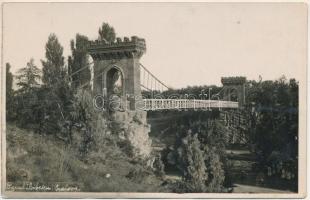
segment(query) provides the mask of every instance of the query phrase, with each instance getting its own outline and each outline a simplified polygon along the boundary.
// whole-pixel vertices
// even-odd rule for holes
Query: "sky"
[[[295,78],[299,80],[306,76],[307,51],[307,5],[302,3],[6,3],[3,8],[3,63],[10,62],[13,74],[25,65],[33,57],[36,65],[42,67],[40,60],[45,58],[45,44],[50,33],[55,33],[64,48],[64,57],[70,55],[70,41],[78,33],[85,35],[94,40],[98,37],[98,30],[102,22],[107,22],[114,27],[118,37],[130,37],[135,35],[146,39],[147,51],[141,59],[141,63],[145,66],[163,82],[170,87],[177,88],[196,85],[220,85],[220,79],[224,76],[245,76],[249,79],[258,80],[260,74],[264,80],[274,80],[284,75],[288,78]]]

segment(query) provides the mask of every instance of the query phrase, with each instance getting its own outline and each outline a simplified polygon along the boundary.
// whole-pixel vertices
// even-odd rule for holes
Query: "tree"
[[[71,83],[72,87],[76,89],[77,87],[85,85],[89,86],[90,80],[91,78],[90,63],[88,62],[89,56],[87,52],[87,46],[89,41],[87,37],[79,34],[77,34],[76,36],[75,43],[73,39],[72,41],[71,39],[71,46],[72,56],[69,56],[68,61],[68,68],[69,74],[71,77]]]
[[[13,115],[14,110],[13,101],[14,103],[13,96],[13,75],[10,71],[11,65],[8,63],[6,63],[6,114],[7,120],[11,120],[13,118],[14,114]]]
[[[13,91],[13,75],[10,71],[11,65],[8,63],[6,63],[6,94],[7,96],[11,94]]]
[[[20,92],[25,93],[29,92],[33,89],[39,87],[39,82],[38,82],[41,78],[40,74],[41,72],[37,66],[35,66],[33,57],[32,57],[28,63],[27,63],[26,67],[23,68],[18,71],[17,80],[18,81],[17,84],[20,88],[19,89]]]
[[[287,179],[290,184],[292,184],[294,189],[297,185],[298,147],[298,83],[295,79],[287,80],[283,75],[281,78],[275,81],[270,81],[254,82],[249,84],[248,97],[252,105],[251,116],[251,124],[248,128],[251,133],[250,141],[253,145],[253,150],[257,157],[259,167],[258,168],[269,176],[275,176]]]
[[[200,112],[194,111],[176,120],[177,131],[174,143],[174,149],[166,154],[166,161],[171,165],[175,165],[179,171],[183,174],[183,180],[180,185],[174,186],[177,192],[222,192],[224,188],[224,182],[226,179],[226,186],[230,186],[226,177],[229,173],[225,173],[224,169],[227,169],[226,164],[226,147],[227,139],[223,127],[219,127],[222,123],[213,118],[218,114],[209,112]],[[170,159],[172,157],[175,159]]]
[[[208,179],[207,188],[205,192],[220,192],[222,191],[225,178],[225,174],[223,167],[223,163],[221,160],[221,156],[222,155],[217,152],[221,150],[219,149],[208,145],[204,145],[204,149],[203,149],[205,160],[205,164],[207,168]],[[229,173],[227,172],[226,172],[227,175]]]
[[[63,48],[60,44],[55,34],[51,34],[48,38],[48,42],[47,42],[45,47],[46,53],[45,52],[46,60],[47,61],[41,60],[43,67],[43,82],[46,86],[51,87],[56,84],[59,84],[59,81],[65,78],[66,72],[64,65]]]
[[[58,106],[64,106],[69,103],[70,99],[72,99],[71,91],[69,91],[69,85],[67,69],[64,65],[63,48],[59,42],[55,34],[51,34],[49,37],[45,47],[46,51],[45,56],[46,54],[46,61],[42,60],[43,70],[43,81],[44,85],[49,91],[49,99],[57,102]]]
[[[181,168],[183,172],[183,176],[185,183],[185,187],[187,188],[188,192],[205,192],[206,190],[206,184],[208,180],[208,176],[206,172],[207,169],[204,160],[204,154],[202,150],[201,149],[201,145],[197,135],[197,133],[193,136],[189,132],[188,135],[184,138],[183,138],[181,146],[178,149],[179,161]]]
[[[47,42],[45,47],[46,51],[45,55],[47,61],[41,60],[43,67],[43,80],[42,95],[43,99],[41,100],[44,104],[44,118],[46,119],[44,123],[46,128],[44,129],[47,131],[51,131],[55,134],[60,131],[62,125],[66,119],[66,115],[67,116],[70,109],[71,101],[73,97],[72,92],[69,85],[68,75],[67,70],[64,64],[63,49],[57,38],[55,34],[50,34]]]
[[[110,42],[114,42],[116,38],[116,34],[114,28],[107,23],[103,22],[101,27],[99,29],[98,34],[99,32],[99,37],[98,39],[102,41],[102,40],[112,43]]]
[[[209,99],[209,90],[211,93],[211,99],[217,99],[216,94],[218,94],[221,90],[223,88],[212,85],[204,85],[202,86],[187,86],[186,88],[178,89],[170,89],[162,92],[162,96],[163,95],[168,98],[172,98],[170,97],[176,98],[176,97],[180,98],[199,99]],[[146,97],[151,98],[151,94],[148,92],[147,91],[143,91],[143,93]],[[211,89],[211,90],[208,89],[212,88]]]
[[[30,124],[34,124],[38,122],[39,118],[38,114],[40,111],[39,107],[40,103],[37,93],[40,88],[39,80],[42,79],[40,75],[41,71],[35,65],[33,59],[30,59],[26,66],[18,71],[18,75],[16,76],[17,80],[17,84],[19,88],[16,93],[16,97],[14,98],[14,102],[17,102],[15,106],[18,112],[17,119],[18,123],[22,126],[29,126]]]

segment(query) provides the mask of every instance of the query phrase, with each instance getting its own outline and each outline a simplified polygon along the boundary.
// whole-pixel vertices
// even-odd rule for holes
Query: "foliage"
[[[76,133],[80,134],[81,141],[78,145],[81,154],[87,154],[91,150],[99,148],[103,144],[107,142],[116,143],[116,141],[110,138],[106,137],[111,134],[110,123],[108,120],[107,114],[101,110],[97,110],[93,105],[93,99],[91,93],[87,90],[83,89],[79,89],[74,96],[73,99],[68,119],[70,123],[68,132],[67,136],[68,136],[71,143],[77,135],[74,136],[72,131],[73,127],[77,129]]]
[[[36,182],[45,184],[62,182],[77,183],[83,191],[115,191],[132,192],[161,191],[161,181],[155,176],[154,172],[141,163],[133,161],[120,146],[120,138],[116,135],[111,134],[111,124],[106,114],[101,110],[97,111],[93,105],[92,95],[89,90],[77,89],[90,81],[90,68],[86,69],[72,77],[73,80],[70,85],[68,73],[72,74],[82,69],[85,65],[89,65],[86,50],[88,40],[86,36],[77,34],[75,40],[71,42],[72,57],[69,57],[68,65],[68,72],[65,64],[62,47],[55,34],[51,34],[45,46],[45,59],[41,61],[43,66],[41,78],[40,72],[32,60],[22,69],[17,77],[19,89],[14,96],[15,107],[18,114],[16,121],[19,128],[8,125],[8,133],[7,142],[8,146],[7,173],[8,181],[18,184],[22,181]],[[99,40],[115,41],[115,29],[104,22],[99,31]],[[157,167],[159,176],[163,174],[163,166],[158,157]],[[10,81],[9,66],[7,66],[8,90],[13,87]],[[43,84],[38,84],[41,79]]]
[[[89,56],[87,53],[87,47],[89,40],[87,37],[77,33],[76,38],[74,43],[74,40],[71,40],[71,46],[72,56],[68,56],[68,68],[69,74],[71,77],[72,83],[71,81],[71,86],[75,88],[79,87],[79,86],[88,84],[90,82],[91,76],[90,67],[90,63],[88,62]]]
[[[15,186],[20,186],[24,182],[30,182],[37,183],[49,186],[54,186],[57,184],[62,187],[69,187],[67,186],[77,187],[82,192],[158,192],[165,190],[160,186],[161,181],[153,175],[150,171],[146,171],[140,163],[132,163],[124,153],[112,143],[107,141],[100,146],[97,150],[93,150],[84,158],[80,158],[78,151],[73,145],[69,146],[63,142],[56,139],[50,135],[44,137],[27,130],[17,128],[10,124],[7,125],[7,181]],[[138,171],[142,173],[135,173]]]
[[[178,149],[178,155],[180,168],[182,169],[183,173],[184,182],[186,183],[187,192],[205,192],[206,190],[206,184],[208,180],[208,176],[206,171],[207,169],[205,165],[204,158],[204,154],[202,150],[201,149],[201,145],[196,134],[193,136],[190,134],[183,139],[183,141],[181,145]]]
[[[92,98],[90,94],[87,91],[83,90],[78,90],[76,94],[75,93],[74,98],[69,118],[70,120],[70,126],[74,126],[76,123],[80,129],[81,131],[82,129],[82,142],[80,147],[80,151],[83,153],[87,153],[89,148],[89,146],[92,142],[91,134],[92,132],[92,123],[94,120],[94,115],[95,113],[92,104]],[[72,134],[70,131],[69,135],[70,141],[72,141]]]
[[[13,81],[13,75],[10,70],[11,66],[9,63],[6,63],[6,117],[8,121],[10,121],[15,117],[14,106],[14,101],[13,96],[14,98]]]
[[[155,171],[154,172],[156,175],[160,177],[164,177],[165,173],[165,170],[164,172],[165,167],[161,157],[161,154],[157,154],[156,153],[155,158],[153,165]]]
[[[222,192],[226,189],[223,187],[231,187],[230,182],[225,178],[229,178],[229,175],[226,162],[226,146],[227,140],[225,132],[222,130],[221,123],[217,119],[218,115],[218,111],[207,112],[205,111],[188,111],[182,115],[177,114],[173,121],[167,122],[169,131],[164,134],[169,137],[169,138],[165,138],[165,141],[170,140],[168,148],[165,149],[162,154],[164,164],[168,174],[170,171],[176,173],[180,172],[183,178],[183,181],[170,185],[172,190],[176,192]],[[173,136],[174,140],[168,139]]]
[[[11,67],[10,63],[6,63],[6,92],[7,96],[10,96],[13,92],[13,75],[10,70],[11,68]]]
[[[41,109],[39,97],[39,92],[40,90],[39,85],[40,75],[40,71],[34,64],[34,60],[32,59],[28,62],[26,67],[22,68],[18,71],[18,75],[16,76],[17,84],[19,87],[14,96],[14,104],[10,112],[16,113],[15,119],[17,119],[19,125],[26,127],[32,126],[30,125],[39,121]]]
[[[31,92],[32,89],[39,87],[39,81],[41,77],[40,76],[40,70],[34,64],[34,60],[32,59],[28,62],[26,67],[22,68],[18,71],[18,75],[16,77],[18,82],[17,83],[18,87],[19,85],[19,92],[23,93],[27,93]]]
[[[66,74],[66,70],[64,67],[63,47],[60,44],[56,35],[55,34],[51,34],[48,38],[48,42],[46,43],[45,48],[46,52],[45,53],[46,61],[42,60],[41,60],[43,67],[43,75],[42,79],[44,84],[49,87],[53,87],[55,85],[62,84],[58,82],[64,79]]]
[[[207,145],[204,146],[205,163],[207,168],[208,180],[209,180],[208,185],[207,192],[222,192],[223,188],[223,184],[225,179],[224,168],[222,160],[224,158],[221,158],[219,153],[217,151],[219,150],[214,147],[211,147],[211,148]]]
[[[114,42],[116,38],[116,34],[114,28],[107,23],[103,22],[101,26],[98,31],[99,35],[98,39],[100,40],[104,40],[111,43],[112,42]]]
[[[163,97],[168,98],[179,98],[186,99],[184,98],[193,99],[209,99],[209,90],[211,94],[211,99],[217,99],[217,94],[221,91],[221,87],[218,87],[214,85],[210,85],[210,86],[205,85],[203,86],[189,86],[185,88],[177,89],[171,89],[161,92],[156,90],[152,92],[148,91],[142,91],[142,94],[144,98],[159,98]]]
[[[183,138],[182,143],[177,150],[178,165],[183,173],[183,179],[182,183],[180,183],[178,191],[181,189],[182,192],[223,192],[223,185],[225,178],[223,167],[222,159],[216,148],[214,146],[206,145],[202,144],[199,140],[197,134],[193,135],[189,132],[187,136]]]
[[[59,42],[55,34],[50,34],[47,42],[45,47],[46,53],[46,61],[42,60],[43,70],[43,82],[42,91],[44,94],[42,101],[44,109],[44,117],[45,131],[52,129],[57,133],[61,130],[61,126],[65,123],[66,118],[68,117],[68,113],[70,109],[73,92],[70,87],[69,83],[67,70],[64,65],[63,48]]]
[[[275,170],[275,166],[279,166],[279,163],[283,163],[282,167],[287,164],[291,166],[288,172],[295,177],[289,181],[297,183],[298,149],[298,83],[295,79],[291,79],[288,81],[284,76],[275,81],[263,81],[257,82],[253,81],[248,83],[248,93],[247,101],[251,103],[248,105],[252,112],[252,122],[249,128],[250,136],[252,145],[252,149],[256,155],[261,170],[262,168],[267,175],[268,172],[268,168]]]
[[[14,106],[10,112],[16,113],[15,119],[18,125],[25,128],[31,128],[40,133],[53,134],[58,137],[63,123],[64,123],[67,114],[71,104],[72,94],[67,77],[67,74],[62,54],[63,49],[59,43],[57,37],[53,34],[51,34],[46,45],[46,61],[42,61],[43,67],[43,78],[42,76],[43,85],[40,84],[41,76],[41,71],[34,64],[33,58],[28,62],[26,67],[19,70],[16,77],[19,88],[14,94]]]

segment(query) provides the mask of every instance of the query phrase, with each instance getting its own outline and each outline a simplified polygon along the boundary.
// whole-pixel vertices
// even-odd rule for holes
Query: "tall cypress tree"
[[[116,38],[116,34],[114,28],[107,23],[103,22],[101,27],[100,27],[98,32],[99,34],[98,40],[99,39],[100,40],[104,40],[108,42],[114,42]]]
[[[13,88],[13,75],[10,71],[11,67],[10,63],[6,63],[6,93],[8,96],[11,92],[12,94]]]
[[[61,80],[65,78],[66,72],[64,65],[63,48],[59,42],[57,36],[54,34],[50,34],[50,35],[47,42],[45,47],[46,53],[45,52],[46,60],[47,61],[41,60],[43,67],[43,77],[42,79],[44,84],[49,87],[53,87],[53,85],[57,84]]]
[[[87,46],[89,41],[87,37],[79,34],[77,34],[76,37],[75,41],[71,39],[71,46],[72,56],[69,56],[68,60],[68,64],[69,74],[71,77],[72,83],[72,87],[75,88],[82,86],[89,87],[89,85],[91,77],[90,65],[89,60],[89,56],[87,53]]]
[[[51,34],[48,38],[45,48],[46,52],[45,55],[47,60],[41,60],[43,67],[43,75],[42,79],[43,83],[44,103],[45,114],[47,117],[48,130],[56,130],[61,128],[59,125],[63,123],[68,115],[69,110],[71,103],[72,97],[72,93],[69,86],[68,75],[67,69],[64,63],[63,48],[59,42],[55,34]]]
[[[8,63],[6,63],[6,114],[7,120],[11,120],[11,119],[13,115],[13,82],[13,75],[10,71],[11,65]]]

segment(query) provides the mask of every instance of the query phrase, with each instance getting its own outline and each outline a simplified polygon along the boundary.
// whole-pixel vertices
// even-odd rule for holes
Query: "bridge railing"
[[[185,99],[184,99],[143,99],[144,105],[143,111],[144,110],[160,110],[181,109],[199,109],[218,108],[238,108],[238,102],[228,101],[208,100]]]

